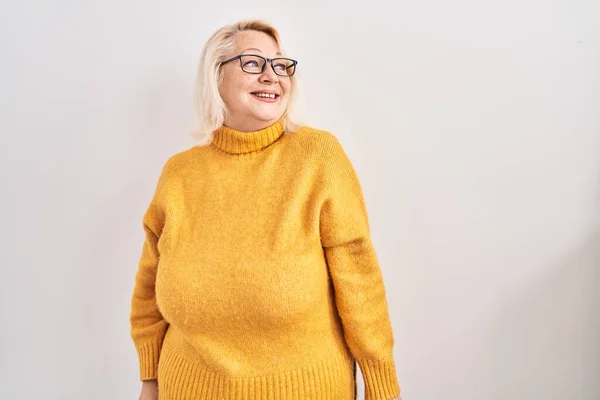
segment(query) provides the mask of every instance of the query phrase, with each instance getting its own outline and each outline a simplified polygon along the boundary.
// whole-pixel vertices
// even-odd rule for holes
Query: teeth
[[[254,93],[257,97],[261,97],[274,99],[275,98],[275,94],[259,93]]]

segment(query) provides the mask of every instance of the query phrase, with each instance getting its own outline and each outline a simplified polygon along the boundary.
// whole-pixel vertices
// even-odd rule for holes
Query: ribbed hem
[[[146,342],[135,346],[136,347],[139,359],[139,365],[140,381],[144,380],[157,379],[158,373],[158,365],[161,348],[161,342]]]
[[[354,393],[353,360],[349,358],[345,359],[341,357],[323,360],[301,368],[262,376],[234,377],[209,370],[199,365],[192,363],[172,350],[163,348],[160,361],[158,383],[161,400],[265,400],[354,400]]]
[[[388,400],[394,398],[400,394],[400,389],[397,378],[393,356],[387,359],[381,360],[357,360],[363,376],[365,385],[365,400]]]

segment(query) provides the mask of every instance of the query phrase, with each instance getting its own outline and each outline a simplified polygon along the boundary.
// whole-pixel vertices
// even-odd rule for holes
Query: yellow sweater
[[[388,400],[400,394],[393,357],[394,341],[382,275],[371,239],[365,203],[355,170],[337,138],[330,133],[305,127],[294,133],[283,132],[283,120],[256,132],[242,132],[223,127],[216,131],[211,145],[195,146],[170,157],[165,164],[143,220],[145,239],[134,285],[130,315],[131,333],[139,358],[141,380],[158,379],[160,400],[201,400],[210,399],[275,400],[309,399],[348,400],[356,398],[356,360],[365,380],[365,400]]]

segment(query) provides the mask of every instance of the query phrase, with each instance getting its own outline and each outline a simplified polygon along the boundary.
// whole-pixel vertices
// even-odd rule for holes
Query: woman
[[[350,162],[336,137],[327,132],[294,125],[291,115],[291,99],[295,92],[297,62],[283,55],[277,30],[262,21],[243,21],[217,30],[206,44],[201,57],[198,81],[201,132],[209,141],[172,156],[164,166],[143,221],[146,236],[136,276],[131,309],[131,333],[139,358],[142,399],[180,400],[207,399],[317,399],[348,400],[356,398],[356,361],[364,375],[366,400],[400,399],[392,351],[394,342],[382,276],[369,234],[369,223],[359,181]]]

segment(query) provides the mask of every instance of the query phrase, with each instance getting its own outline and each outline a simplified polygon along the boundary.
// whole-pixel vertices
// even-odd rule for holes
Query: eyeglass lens
[[[265,59],[258,56],[246,55],[242,55],[240,58],[242,70],[249,73],[260,73],[263,71],[263,67],[265,63]],[[273,69],[277,75],[285,76],[289,76],[293,75],[295,68],[295,64],[292,60],[284,58],[278,58],[273,60]]]

